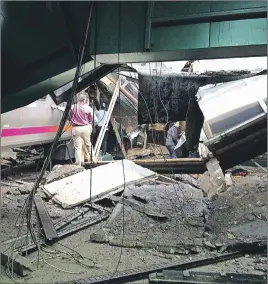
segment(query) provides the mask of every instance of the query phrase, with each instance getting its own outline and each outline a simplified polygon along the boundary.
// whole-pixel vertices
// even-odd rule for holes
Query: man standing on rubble
[[[83,91],[77,94],[77,103],[73,104],[70,111],[69,118],[71,122],[72,126],[72,135],[74,143],[75,153],[75,160],[77,165],[81,165],[84,160],[82,153],[82,147],[84,142],[90,155],[91,151],[91,139],[93,119],[93,110],[88,104],[86,93]],[[56,106],[52,106],[53,109],[58,109],[63,111],[65,110]],[[95,125],[97,123],[97,119],[95,115],[94,116]]]
[[[167,133],[166,141],[165,144],[167,149],[169,153],[169,159],[176,158],[176,155],[174,149],[177,143],[179,138],[180,138],[181,130],[180,124],[177,120],[177,122],[175,122],[173,126],[170,127]]]

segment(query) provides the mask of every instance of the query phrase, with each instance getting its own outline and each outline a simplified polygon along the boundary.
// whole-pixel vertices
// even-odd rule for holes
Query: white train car
[[[52,110],[51,105],[55,105],[55,103],[50,95],[47,95],[42,98],[26,106],[1,114],[1,148],[2,152],[11,148],[27,148],[31,147],[31,149],[40,148],[44,148],[44,151],[49,148],[54,138],[59,126],[63,114],[64,113]],[[66,124],[63,134],[60,138],[60,142],[63,147],[58,147],[54,153],[53,157],[60,160],[69,159],[70,155],[73,159],[73,146],[71,138],[71,125]],[[61,106],[65,106],[66,102],[59,105]]]
[[[224,168],[228,168],[258,156],[267,152],[267,75],[261,75],[249,78],[216,85],[217,86],[206,86],[200,88],[196,96],[201,110],[204,116],[204,124],[201,133],[200,139],[219,160]]]

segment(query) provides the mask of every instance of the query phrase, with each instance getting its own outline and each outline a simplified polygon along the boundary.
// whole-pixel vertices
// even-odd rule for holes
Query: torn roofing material
[[[247,78],[258,75],[247,71],[237,71],[227,72],[223,71],[219,72],[211,72],[207,71],[205,74],[183,73],[176,73],[164,72],[160,75],[152,75],[147,72],[139,72],[139,93],[138,120],[139,124],[155,123],[157,122],[162,123],[166,123],[169,121],[184,121],[190,104],[189,103],[190,99],[194,98],[199,88],[209,84],[215,84]]]
[[[105,197],[108,194],[112,194],[123,189],[124,185],[136,181],[140,181],[147,178],[154,178],[157,174],[152,171],[137,165],[135,163],[128,160],[122,160],[124,161],[119,161],[98,167],[92,169],[92,177],[91,174],[91,170],[87,170],[51,183],[44,186],[44,190],[47,195],[53,196],[52,200],[59,204],[64,208],[71,208],[90,200],[94,202]],[[92,180],[92,186],[90,185]]]

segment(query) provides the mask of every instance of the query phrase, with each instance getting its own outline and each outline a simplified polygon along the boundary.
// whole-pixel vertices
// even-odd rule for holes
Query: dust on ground
[[[228,244],[246,241],[258,238],[262,238],[266,227],[267,185],[267,175],[262,173],[255,173],[254,175],[250,174],[245,177],[233,177],[234,185],[227,191],[219,195],[216,200],[208,202],[200,189],[186,183],[182,184],[180,190],[175,191],[173,186],[167,185],[162,185],[162,191],[156,193],[154,185],[146,185],[146,191],[137,185],[127,189],[125,194],[133,202],[133,195],[149,200],[147,209],[171,218],[165,224],[134,210],[130,206],[125,206],[126,240],[144,241],[149,238],[164,244],[168,243],[174,245],[176,236],[184,236],[179,243],[190,244],[185,241],[189,235],[180,233],[178,227],[188,233],[190,228],[195,231],[192,237],[199,241],[209,240],[213,247],[215,243]],[[38,255],[35,251],[26,257],[32,261],[33,272],[28,276],[21,278],[14,275],[15,280],[21,283],[57,283],[112,273],[116,270],[121,271],[140,267],[144,268],[151,265],[162,263],[169,264],[181,262],[182,263],[217,255],[218,251],[212,248],[201,249],[198,254],[173,253],[160,250],[156,247],[144,248],[127,248],[104,243],[92,243],[89,236],[103,228],[110,228],[110,232],[120,240],[121,236],[122,220],[121,209],[115,217],[116,222],[110,222],[106,221],[83,230],[63,239],[55,244],[44,248],[41,253],[40,264],[37,270]],[[18,228],[13,229],[14,222],[23,205],[27,194],[20,194],[13,186],[1,185],[2,195],[2,239],[6,240],[16,236]],[[195,269],[205,271],[266,274],[267,256],[255,254],[217,264]],[[47,201],[46,206],[50,215],[54,221],[69,214],[70,210],[64,210],[51,201]],[[25,175],[15,174],[12,178],[30,182],[34,180],[35,172],[29,172]],[[180,205],[190,215],[197,218],[198,222],[190,223],[180,209]],[[2,267],[1,283],[14,283],[14,281],[6,276]],[[145,279],[135,283],[148,283]],[[6,184],[13,182],[6,180]],[[25,233],[27,226],[23,226]],[[207,211],[204,216],[204,207]],[[83,258],[78,258],[79,253]],[[182,195],[186,195],[187,199]]]

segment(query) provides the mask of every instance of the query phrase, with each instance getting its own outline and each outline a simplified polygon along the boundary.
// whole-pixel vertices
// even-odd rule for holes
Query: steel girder
[[[157,2],[127,1],[117,1],[107,2],[101,1],[95,3],[92,26],[84,62],[89,62],[94,54],[97,63],[116,64],[120,63],[183,60],[191,60],[215,58],[257,56],[266,56],[267,37],[266,14],[267,5],[265,1],[161,1]],[[27,2],[1,1],[1,29],[2,39],[1,43],[2,67],[2,111],[10,110],[27,104],[62,86],[72,80],[72,74],[77,62],[77,55],[82,39],[88,12],[88,2],[67,1],[60,5],[56,2]]]

